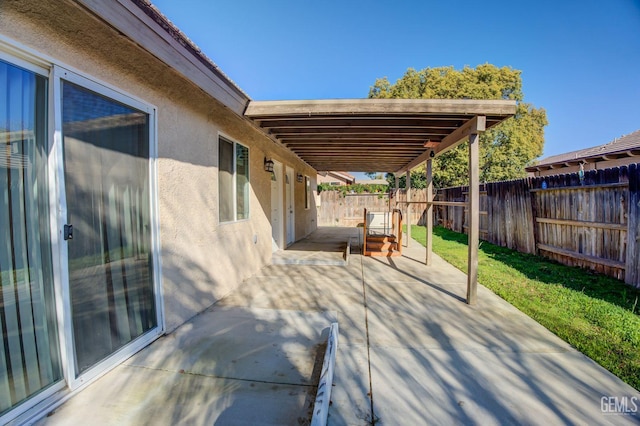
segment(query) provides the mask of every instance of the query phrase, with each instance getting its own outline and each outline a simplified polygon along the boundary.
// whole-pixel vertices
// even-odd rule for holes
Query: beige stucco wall
[[[263,135],[259,130],[212,98],[153,56],[71,1],[65,0],[3,0],[0,4],[0,34],[53,59],[56,63],[72,67],[87,77],[105,82],[157,107],[158,149],[158,190],[163,292],[167,330],[171,330],[219,299],[268,262],[271,256],[270,195],[270,175],[263,170],[263,158],[267,156],[293,168],[295,172],[310,176],[315,191],[315,170],[301,162],[295,155]],[[250,179],[251,183],[250,220],[227,224],[218,224],[217,138],[220,133],[250,148]],[[304,209],[304,184],[295,182],[295,239],[303,238],[316,228],[315,196],[310,209]]]

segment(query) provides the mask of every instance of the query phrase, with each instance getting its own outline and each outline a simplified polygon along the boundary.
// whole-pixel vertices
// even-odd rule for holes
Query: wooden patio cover
[[[478,138],[480,133],[515,114],[517,102],[508,100],[358,99],[279,101],[250,101],[244,115],[254,121],[269,137],[285,146],[318,171],[390,172],[406,174],[409,181],[411,169],[426,163],[427,193],[427,235],[426,264],[431,265],[431,244],[433,193],[431,152],[436,156],[469,139],[469,203],[459,203],[468,207],[469,231],[467,303],[472,304],[476,301],[479,230],[479,159]]]
[[[515,113],[515,101],[495,100],[371,99],[342,99],[337,100],[287,101],[250,101],[244,116],[249,117],[274,139],[283,144],[318,171],[391,172],[403,172],[427,160],[430,149],[425,144],[433,145],[436,155],[453,147],[464,140],[475,116],[486,116],[485,128],[489,128]]]

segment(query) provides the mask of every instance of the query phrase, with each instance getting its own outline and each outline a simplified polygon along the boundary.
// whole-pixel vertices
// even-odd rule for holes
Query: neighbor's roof
[[[432,149],[435,154],[442,153],[458,144],[476,129],[485,130],[512,116],[515,112],[517,102],[509,100],[454,100],[432,99],[341,99],[333,100],[275,101],[251,101],[244,115],[251,119],[271,137],[284,145],[317,170],[347,170],[359,172],[402,172],[417,166],[427,160]]]
[[[565,165],[576,165],[582,163],[591,163],[632,156],[636,156],[640,155],[640,129],[627,135],[623,136],[605,144],[593,147],[552,156],[543,159],[537,164],[526,168],[526,170],[531,172],[541,170],[545,170]]]
[[[335,177],[346,180],[347,181],[355,181],[355,177],[348,173],[349,172],[339,171],[327,171],[327,174],[331,174]]]

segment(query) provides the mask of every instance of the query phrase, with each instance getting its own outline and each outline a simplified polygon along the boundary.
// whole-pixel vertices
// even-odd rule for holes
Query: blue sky
[[[254,100],[340,98],[364,98],[377,78],[386,77],[393,83],[410,67],[417,69],[452,65],[457,68],[487,63],[521,69],[525,101],[546,109],[549,121],[545,131],[545,156],[602,144],[640,128],[640,0],[546,0],[532,1],[406,0],[331,0],[317,1],[295,0],[152,0],[154,4],[190,38],[234,81]]]

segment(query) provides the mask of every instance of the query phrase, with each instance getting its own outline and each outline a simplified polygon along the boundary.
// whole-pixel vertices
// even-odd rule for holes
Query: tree
[[[419,166],[411,171],[411,188],[418,189],[422,189],[426,188],[426,183],[425,166]],[[391,189],[395,188],[395,173],[387,173],[385,177]],[[406,189],[406,174],[399,175],[399,188]]]
[[[544,143],[544,127],[548,124],[545,110],[524,102],[524,95],[522,91],[521,71],[506,67],[499,68],[490,64],[483,64],[475,68],[465,67],[460,71],[451,67],[426,68],[420,71],[410,68],[396,83],[391,84],[386,77],[377,80],[370,89],[369,98],[442,99],[508,99],[517,101],[517,110],[514,116],[483,133],[480,138],[480,179],[484,182],[521,178],[526,175],[524,168],[529,165],[542,154]],[[468,184],[468,158],[466,143],[437,157],[434,162],[433,184],[438,188]]]

